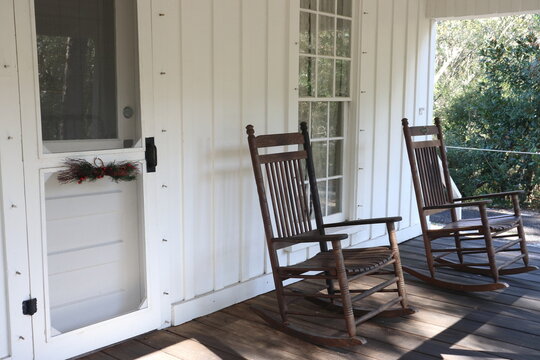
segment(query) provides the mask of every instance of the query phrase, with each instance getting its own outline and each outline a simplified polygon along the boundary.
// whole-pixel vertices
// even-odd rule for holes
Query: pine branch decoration
[[[59,172],[57,178],[59,182],[63,184],[72,183],[80,184],[87,181],[92,182],[105,177],[108,176],[115,182],[126,181],[134,181],[139,173],[139,169],[135,163],[130,161],[114,162],[110,162],[105,165],[101,159],[95,158],[93,164],[83,159],[67,159],[64,164],[65,169]]]

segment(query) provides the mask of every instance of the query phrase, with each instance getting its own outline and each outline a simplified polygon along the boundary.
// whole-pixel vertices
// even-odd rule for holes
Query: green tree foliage
[[[448,59],[439,59],[440,79],[437,88],[437,115],[442,117],[448,145],[485,149],[540,153],[540,49],[538,37],[540,33],[540,15],[529,15],[486,20],[462,21],[464,28],[473,29],[476,34],[468,34],[468,44],[461,44],[461,49],[456,51],[461,54],[461,65],[448,65]],[[524,190],[526,206],[540,208],[540,156],[497,152],[484,152],[448,149],[449,162],[454,179],[464,194],[470,195],[519,189]],[[447,43],[438,45],[440,49],[451,48],[450,41],[459,42],[459,34],[450,35],[446,31],[460,31],[454,23],[447,28],[442,28],[442,35],[439,40]],[[492,30],[486,31],[486,24],[493,24]],[[474,43],[473,49],[466,47]]]

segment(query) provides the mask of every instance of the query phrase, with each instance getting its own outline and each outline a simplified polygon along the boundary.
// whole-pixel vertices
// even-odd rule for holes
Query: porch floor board
[[[496,359],[531,359],[540,358],[540,271],[527,273],[502,277],[502,281],[507,282],[511,287],[498,291],[479,293],[462,293],[439,289],[424,283],[406,274],[406,282],[410,302],[418,311],[415,315],[394,319],[373,319],[358,326],[358,334],[368,339],[368,344],[351,348],[330,348],[317,346],[273,330],[248,308],[252,303],[275,310],[276,304],[274,291],[178,326],[145,334],[80,358],[84,360],[162,359],[167,360],[186,359],[318,359],[322,360],[345,359]],[[418,238],[399,244],[403,265],[424,269],[422,241]],[[324,323],[324,333],[335,334],[342,326],[342,321],[333,319],[306,319],[300,322],[303,327],[317,329]],[[440,269],[451,279],[468,279],[472,281],[479,276]],[[530,246],[531,265],[540,265],[540,248]],[[303,281],[292,286],[297,288],[312,289],[320,288],[322,283]],[[314,307],[311,303],[301,300],[304,307]]]

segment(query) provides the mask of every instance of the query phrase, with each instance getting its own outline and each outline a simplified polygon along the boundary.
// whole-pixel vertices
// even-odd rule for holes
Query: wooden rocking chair
[[[306,123],[301,123],[302,133],[291,133],[255,136],[253,126],[247,125],[248,140],[273,275],[280,315],[253,305],[253,310],[272,327],[285,333],[319,345],[336,346],[350,346],[364,344],[367,340],[356,335],[357,325],[375,316],[398,316],[415,312],[408,306],[394,226],[394,222],[402,220],[397,217],[349,221],[324,225],[320,205],[309,138]],[[385,223],[388,231],[390,246],[361,249],[341,249],[341,241],[347,238],[347,234],[325,235],[325,229],[331,227],[372,224]],[[327,336],[305,330],[290,323],[291,316],[301,316],[331,318],[340,318],[344,320],[346,332],[343,336]],[[303,243],[319,243],[320,253],[301,263],[289,266],[280,264],[277,251],[285,247]],[[301,279],[326,279],[326,290],[313,293],[284,288],[283,281],[294,278]],[[391,300],[371,310],[362,309],[352,304],[378,292],[395,292]],[[349,281],[365,275],[391,275],[389,280],[378,278],[378,285],[365,289],[349,289]],[[330,312],[289,311],[288,307],[292,302],[303,298],[321,306]],[[259,148],[294,146],[295,150],[263,155],[259,155]],[[313,209],[316,226],[312,225],[309,209]],[[303,173],[306,168],[309,181],[307,185]],[[269,198],[272,205],[272,214],[268,202]],[[327,245],[329,241],[332,246],[330,251]],[[269,188],[267,193],[265,180]]]
[[[521,215],[518,196],[523,191],[515,191],[458,198],[454,198],[452,190],[444,142],[439,118],[435,118],[435,125],[409,127],[407,119],[402,120],[403,129],[411,170],[422,230],[426,258],[430,276],[405,266],[403,270],[420,279],[437,286],[458,291],[489,291],[509,287],[506,283],[500,281],[499,276],[526,272],[539,269],[535,266],[529,266],[528,253]],[[464,278],[459,282],[443,280],[444,276],[436,273],[436,269],[443,267],[460,271],[491,276],[492,282],[474,279],[471,283]],[[514,213],[510,215],[487,216],[488,199],[497,197],[510,197],[513,205]],[[450,209],[451,222],[439,229],[428,229],[427,216]],[[478,207],[480,218],[458,220],[456,209],[465,207]],[[444,244],[442,248],[436,246],[435,240],[442,240],[446,238],[453,238],[453,245]],[[421,139],[414,141],[414,136],[435,136],[430,140]],[[508,258],[500,255],[514,252],[519,254]],[[508,267],[519,261],[523,262],[524,266]],[[494,245],[494,239],[501,240],[502,244]]]

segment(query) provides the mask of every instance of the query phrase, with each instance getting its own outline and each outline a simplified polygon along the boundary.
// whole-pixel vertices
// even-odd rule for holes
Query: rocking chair
[[[500,276],[528,272],[539,268],[529,265],[528,253],[519,204],[519,195],[523,191],[514,191],[458,198],[454,199],[443,137],[439,118],[435,118],[435,125],[409,127],[407,119],[402,120],[403,130],[412,174],[413,182],[420,219],[426,258],[430,276],[408,267],[403,267],[404,271],[428,283],[444,288],[461,291],[489,291],[509,287],[506,283],[500,281]],[[487,207],[489,200],[481,200],[499,197],[510,197],[513,205],[513,214],[507,215],[488,216]],[[485,282],[480,276],[480,281],[475,277],[471,283],[463,276],[459,282],[444,280],[444,275],[436,272],[436,268],[448,268],[464,272],[490,276],[493,282]],[[427,216],[450,210],[451,222],[438,229],[428,229]],[[458,220],[456,208],[477,207],[481,218]],[[414,141],[414,136],[435,136],[430,140],[421,139]],[[436,240],[446,241],[442,247],[437,247]],[[519,261],[523,261],[523,266],[509,267]],[[509,258],[502,254],[517,253]],[[453,244],[448,245],[448,238],[453,239]],[[502,242],[495,244],[494,240]]]
[[[273,328],[288,334],[319,345],[336,346],[351,346],[363,344],[367,341],[355,333],[357,325],[375,316],[399,316],[415,312],[408,306],[394,226],[394,222],[401,221],[400,217],[347,221],[339,223],[324,224],[317,187],[310,143],[306,123],[301,123],[302,133],[291,133],[255,136],[253,126],[247,125],[248,140],[265,232],[276,292],[279,314],[254,306],[253,310]],[[332,227],[373,224],[386,223],[390,246],[361,249],[342,249],[341,242],[347,238],[347,234],[325,234],[326,229]],[[291,323],[293,316],[343,319],[347,334],[335,336],[327,336],[305,330]],[[312,258],[294,265],[279,264],[278,250],[295,244],[312,243],[320,246],[320,252]],[[284,288],[283,281],[290,279],[324,279],[326,284],[323,292],[310,292]],[[392,293],[392,299],[369,311],[352,305],[357,301],[362,300],[378,292]],[[390,275],[389,280],[377,278],[377,285],[366,289],[349,289],[349,281],[367,275]],[[299,299],[309,300],[331,312],[310,311],[290,311],[288,305]],[[259,148],[294,146],[296,150],[267,154],[259,154]],[[315,226],[311,222],[310,209],[314,210]],[[307,169],[308,183],[304,177],[304,169]],[[329,241],[332,246],[330,250],[327,245]],[[268,198],[272,205],[270,210]]]

